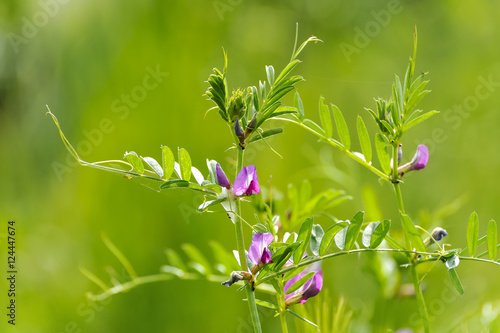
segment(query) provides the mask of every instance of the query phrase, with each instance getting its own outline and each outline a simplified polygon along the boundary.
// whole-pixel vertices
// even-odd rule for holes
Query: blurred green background
[[[214,66],[222,67],[222,46],[229,54],[229,84],[231,89],[256,84],[265,78],[265,64],[280,69],[289,61],[297,22],[301,41],[314,34],[325,42],[306,47],[296,71],[307,79],[298,85],[308,116],[317,121],[317,102],[320,95],[339,106],[353,130],[357,114],[361,114],[373,134],[376,128],[363,107],[374,107],[373,97],[389,95],[394,73],[403,75],[412,51],[412,29],[417,23],[419,40],[416,72],[429,71],[431,93],[419,105],[425,110],[443,111],[409,133],[404,144],[404,159],[410,159],[418,143],[426,143],[432,153],[427,169],[407,176],[403,191],[408,214],[428,228],[440,225],[448,230],[447,242],[456,247],[465,247],[466,220],[473,209],[479,213],[482,235],[489,219],[500,219],[498,183],[500,164],[499,144],[500,62],[500,3],[492,1],[298,1],[158,1],[1,0],[0,7],[0,220],[2,270],[6,261],[6,223],[10,219],[17,221],[18,293],[17,327],[6,325],[6,278],[0,279],[3,332],[247,332],[248,310],[242,293],[210,282],[172,281],[146,285],[113,297],[108,304],[93,305],[85,297],[86,291],[98,292],[98,288],[78,271],[81,265],[106,280],[106,266],[121,267],[114,256],[107,250],[100,237],[103,230],[128,257],[140,275],[155,274],[166,261],[164,248],[179,249],[182,243],[192,243],[208,251],[208,240],[217,240],[229,250],[235,248],[234,228],[222,214],[195,214],[184,208],[195,199],[190,193],[169,192],[160,194],[125,179],[92,169],[68,166],[67,153],[51,120],[45,113],[48,104],[71,142],[77,146],[106,121],[107,131],[94,138],[94,144],[79,147],[85,160],[121,159],[125,151],[135,150],[141,155],[160,158],[160,144],[188,149],[195,165],[205,173],[205,158],[215,159],[229,166],[234,156],[230,150],[231,137],[217,113],[203,114],[213,105],[205,99],[206,79]],[[245,163],[256,163],[262,183],[272,177],[272,184],[284,191],[288,183],[311,179],[315,193],[330,187],[344,190],[355,198],[330,212],[341,219],[350,218],[357,210],[366,209],[366,192],[376,192],[379,211],[367,211],[368,216],[398,219],[391,187],[379,184],[372,174],[292,124],[285,126],[285,134],[271,142],[285,158],[281,159],[264,146],[247,155]],[[386,332],[387,328],[415,327],[416,302],[399,297],[387,300],[366,268],[369,258],[345,257],[324,262],[325,284],[334,306],[344,296],[347,309],[352,312],[352,332]],[[426,277],[425,292],[434,331],[479,332],[484,303],[499,308],[498,267],[463,261],[458,270],[466,291],[463,297],[453,297],[444,265],[438,264]],[[154,89],[140,89],[149,69],[168,73]],[[279,331],[278,319],[264,318],[264,332]],[[134,90],[139,98],[123,109],[122,95],[130,95]],[[310,313],[322,298],[318,297],[307,304]],[[332,221],[319,218],[317,222],[327,227]]]

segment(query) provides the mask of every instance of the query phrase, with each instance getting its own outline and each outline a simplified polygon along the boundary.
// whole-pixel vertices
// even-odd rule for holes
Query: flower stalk
[[[245,252],[244,238],[242,222],[240,218],[241,214],[240,200],[237,197],[236,202],[236,210],[238,214],[233,216],[235,228],[237,248],[239,256],[241,268],[245,271],[248,271],[248,267]],[[246,293],[251,317],[253,327],[255,333],[261,333],[262,331],[256,303],[255,298],[254,292],[248,283],[245,288]],[[244,150],[240,147],[237,148],[237,153],[236,174],[242,169],[243,161],[243,156]]]
[[[424,333],[429,333],[429,320],[426,306],[424,297],[422,291],[420,287],[420,283],[415,263],[410,264],[410,274],[411,274],[418,306],[424,329]],[[401,191],[398,170],[398,151],[399,143],[393,143],[393,151],[392,162],[393,167],[392,182],[394,189],[398,205],[399,211],[403,214],[405,214],[405,210]],[[407,240],[407,244],[409,244],[408,236],[405,236]]]

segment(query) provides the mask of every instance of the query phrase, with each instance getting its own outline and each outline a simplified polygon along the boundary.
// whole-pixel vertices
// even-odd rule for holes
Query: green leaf
[[[268,82],[270,87],[272,87],[274,83],[274,79],[275,75],[274,67],[270,65],[271,66],[266,66],[266,71]]]
[[[255,303],[260,306],[263,307],[276,310],[279,310],[278,306],[272,303],[265,301],[257,299],[255,299]],[[247,301],[246,298],[245,301]]]
[[[285,272],[284,279],[286,281],[287,281],[299,274],[307,268],[309,266],[300,266],[293,270],[286,273]]]
[[[434,110],[421,115],[409,121],[405,126],[404,130],[406,131],[410,128],[419,123],[425,120],[438,113],[440,112]]]
[[[488,225],[487,236],[487,244],[489,256],[491,260],[495,260],[497,252],[497,226],[495,221],[494,220],[490,220]]]
[[[273,255],[272,260],[274,264],[273,265],[272,270],[277,271],[281,269],[286,263],[292,254],[302,243],[297,241],[289,245],[285,248],[281,248]]]
[[[272,136],[283,133],[283,128],[273,128],[275,129],[271,129],[264,131],[261,133],[256,132],[256,134],[247,142],[250,143],[256,142],[258,141],[266,138]]]
[[[349,227],[347,226],[341,230],[335,235],[334,240],[336,245],[340,250],[344,250],[346,247],[346,240],[347,232]],[[350,222],[349,221],[345,221],[349,224],[350,226]]]
[[[256,87],[254,86],[251,87],[251,88],[253,99],[255,109],[258,111],[260,110],[259,105],[259,95]]]
[[[362,240],[363,245],[368,248],[377,248],[382,242],[389,231],[390,227],[390,220],[384,220],[381,222],[371,222],[365,229],[363,233]]]
[[[364,212],[362,211],[358,211],[352,219],[346,234],[345,245],[345,250],[348,250],[347,251],[351,250],[354,245],[359,234],[361,229],[364,217]]]
[[[304,119],[303,124],[315,132],[322,136],[325,136],[325,131],[317,124],[313,121],[309,119]]]
[[[304,119],[304,110],[303,103],[298,92],[296,92],[294,98],[294,104],[295,108],[297,108],[299,112],[300,118],[300,119]]]
[[[275,86],[279,85],[280,82],[293,70],[296,65],[300,63],[300,60],[295,60],[291,62],[282,70],[282,71],[278,77],[276,79],[274,83]]]
[[[472,257],[473,257],[477,249],[478,242],[479,226],[478,216],[476,212],[472,212],[469,218],[467,230],[467,241],[468,251]]]
[[[233,254],[226,250],[221,244],[213,240],[209,242],[209,243],[217,263],[225,267],[226,273],[239,269],[239,266],[237,261]]]
[[[128,161],[139,174],[144,174],[144,166],[142,161],[135,152],[131,151],[132,152],[127,152],[125,153],[125,157]]]
[[[338,133],[341,140],[346,150],[350,150],[350,139],[348,127],[342,114],[338,107],[332,103],[332,107],[335,120]]]
[[[201,212],[205,212],[211,207],[221,203],[227,200],[227,198],[222,198],[220,199],[212,200],[203,202],[198,208],[198,211]]]
[[[291,313],[293,315],[303,321],[313,326],[317,329],[318,329],[318,325],[307,319],[294,312],[289,309],[287,309],[287,312]]]
[[[210,264],[206,258],[204,256],[200,250],[193,245],[188,243],[186,243],[181,246],[183,250],[193,263],[200,264],[203,268],[204,274],[208,276],[212,274],[212,269]]]
[[[175,188],[186,188],[203,192],[207,192],[204,188],[197,184],[189,182],[185,180],[172,180],[164,183],[160,186],[160,190]]]
[[[183,271],[187,271],[187,269],[184,263],[180,257],[173,249],[168,248],[165,250],[165,254],[170,265],[174,267],[178,268]]]
[[[143,161],[147,163],[150,168],[161,178],[163,177],[163,169],[155,159],[150,157],[141,157]]]
[[[335,235],[340,231],[348,226],[348,222],[338,222],[330,227],[325,233],[322,239],[319,251],[319,255],[324,256],[329,248],[333,240]]]
[[[292,293],[297,290],[301,287],[316,273],[315,271],[311,271],[302,277],[290,286],[288,290],[287,289],[287,294],[288,294]]]
[[[389,174],[391,172],[390,159],[389,153],[387,151],[387,145],[383,137],[380,133],[377,133],[375,139],[375,145],[377,153],[377,154],[381,167],[385,174]]]
[[[315,224],[314,226],[313,224],[311,239],[310,244],[310,248],[313,255],[318,255],[319,253],[320,246],[322,239],[324,235],[324,232],[321,226],[322,225]]]
[[[301,261],[304,253],[305,253],[306,249],[309,244],[312,232],[313,222],[313,218],[307,218],[303,223],[301,227],[298,235],[297,242],[301,242],[301,243],[298,248],[294,251],[293,257],[293,261],[296,265],[297,264]]]
[[[455,268],[453,268],[448,270],[449,276],[453,285],[459,294],[462,295],[464,294],[464,290]]]
[[[421,237],[412,221],[409,217],[409,216],[400,212],[401,222],[402,220],[403,229],[413,248],[415,248],[417,251],[424,252],[426,251],[426,248],[423,242]]]
[[[207,158],[207,165],[209,173],[209,178],[212,184],[217,184],[216,171],[216,169],[217,161],[213,160],[208,160]]]
[[[333,128],[331,116],[330,111],[328,107],[324,102],[324,98],[321,96],[319,100],[319,109],[320,119],[327,138],[331,138],[333,134]]]
[[[367,163],[370,163],[372,158],[372,148],[369,135],[363,120],[360,115],[359,117],[358,115],[357,124],[358,136],[363,154]]]
[[[171,176],[174,170],[174,157],[173,153],[169,147],[167,146],[162,146],[162,152],[163,172],[163,179],[168,180]]]
[[[188,181],[190,180],[192,171],[191,170],[192,164],[190,156],[188,152],[183,148],[179,148],[178,151],[178,158],[181,171],[181,178],[184,180]]]

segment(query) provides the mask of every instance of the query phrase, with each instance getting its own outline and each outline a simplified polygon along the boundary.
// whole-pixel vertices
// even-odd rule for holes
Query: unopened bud
[[[245,137],[247,137],[252,133],[256,126],[257,121],[257,117],[255,113],[250,122],[247,126],[245,132]]]
[[[239,122],[239,118],[237,118],[235,122],[234,128],[236,136],[237,136],[240,141],[244,140],[244,134]]]
[[[432,231],[431,236],[433,237],[428,237],[424,242],[425,246],[429,246],[433,244],[435,240],[436,241],[439,241],[443,239],[444,237],[448,236],[448,234],[446,230],[440,227],[437,227]]]
[[[229,100],[228,107],[228,113],[231,120],[232,121],[234,121],[243,116],[245,111],[245,104],[243,96],[243,92],[241,89],[237,89],[239,90],[233,91],[232,96]]]
[[[252,274],[248,272],[242,271],[233,271],[230,276],[230,279],[220,284],[229,287],[233,284],[238,282],[242,280],[251,280],[252,278]]]
[[[399,144],[398,149],[398,166],[400,165],[402,157],[403,152],[402,151],[402,144]]]

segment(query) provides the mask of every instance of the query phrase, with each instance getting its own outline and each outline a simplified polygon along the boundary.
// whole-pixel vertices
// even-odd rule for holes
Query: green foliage
[[[389,220],[384,220],[381,222],[372,222],[367,226],[363,232],[362,241],[363,245],[368,248],[377,248],[385,238],[389,231],[391,224]]]
[[[345,244],[344,248],[348,251],[351,250],[354,245],[362,227],[364,216],[364,212],[362,211],[358,211],[351,220],[345,236]]]
[[[304,254],[309,244],[311,238],[313,225],[313,219],[311,218],[307,218],[304,222],[301,227],[298,235],[297,242],[301,243],[294,253],[293,260],[295,264],[299,263],[301,261]]]
[[[370,138],[364,122],[360,116],[358,116],[357,125],[359,141],[362,149],[362,152],[364,156],[367,163],[371,163],[372,155],[372,148]]]
[[[400,214],[403,227],[403,228],[407,237],[411,244],[412,248],[416,249],[418,251],[425,252],[426,248],[424,244],[420,235],[408,215],[401,213]]]
[[[350,149],[350,137],[348,127],[344,118],[341,111],[340,110],[336,105],[332,104],[333,114],[334,114],[337,130],[340,137],[342,143],[345,149],[348,150]]]
[[[121,175],[127,179],[131,179],[143,185],[156,191],[168,189],[189,189],[201,192],[212,197],[216,197],[221,190],[214,177],[206,181],[199,170],[191,165],[191,159],[189,153],[183,148],[178,148],[178,157],[179,163],[175,162],[171,149],[166,146],[161,146],[162,154],[162,167],[153,157],[140,157],[133,151],[124,153],[127,161],[117,160],[111,160],[95,162],[87,162],[81,159],[71,144],[62,131],[56,117],[50,111],[46,112],[51,116],[67,149],[80,165],[110,172]],[[174,173],[174,169],[178,178],[171,178]],[[196,182],[190,182],[193,175]],[[147,169],[143,162],[146,162]]]
[[[478,241],[479,225],[478,216],[476,212],[474,212],[470,214],[467,230],[467,242],[468,250],[471,256],[473,257],[476,251],[478,245]]]
[[[295,100],[296,107],[282,105],[281,99],[295,89],[295,84],[303,80],[303,76],[297,75],[291,76],[291,73],[300,62],[297,58],[301,52],[308,43],[321,41],[315,37],[311,37],[300,45],[298,49],[294,49],[291,60],[275,78],[274,66],[265,66],[267,81],[259,81],[258,86],[250,86],[245,89],[238,89],[234,91],[232,97],[228,98],[228,85],[226,77],[227,67],[227,55],[224,50],[224,67],[222,71],[216,68],[206,81],[209,85],[205,95],[217,105],[211,109],[217,109],[223,120],[229,124],[231,129],[236,120],[241,119],[243,135],[237,144],[243,147],[266,137],[260,131],[263,124],[269,119],[288,114],[303,114],[302,102],[297,93]],[[280,133],[279,129],[271,129],[267,136]]]
[[[324,98],[320,96],[319,105],[319,110],[321,122],[323,128],[325,132],[325,136],[328,138],[331,138],[333,134],[332,120],[330,111],[328,107],[324,102]]]
[[[491,260],[495,260],[496,259],[497,249],[497,226],[495,221],[494,220],[490,220],[488,225],[487,238],[487,244],[489,256]]]

